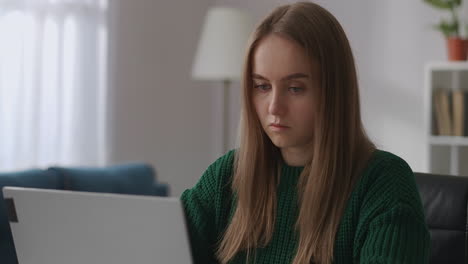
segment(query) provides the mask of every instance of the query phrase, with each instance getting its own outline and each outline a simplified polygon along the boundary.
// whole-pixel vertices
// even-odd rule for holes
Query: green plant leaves
[[[463,0],[425,0],[423,1],[431,5],[436,8],[443,9],[449,9],[457,7],[461,5],[462,1]]]
[[[445,37],[456,36],[458,35],[458,30],[459,26],[458,22],[454,21],[450,22],[443,20],[440,23],[434,26],[435,29],[441,31],[444,35]]]
[[[463,0],[422,0],[426,3],[436,8],[442,9],[449,10],[452,16],[452,20],[450,21],[442,20],[439,24],[434,26],[435,29],[442,32],[445,37],[455,36],[459,36],[459,21],[457,13],[455,9],[461,6]]]

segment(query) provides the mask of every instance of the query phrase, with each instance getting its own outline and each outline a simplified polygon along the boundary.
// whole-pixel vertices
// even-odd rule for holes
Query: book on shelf
[[[464,105],[464,91],[460,90],[456,90],[452,92],[452,99],[453,127],[453,135],[456,136],[464,136],[464,110],[465,112]]]
[[[468,137],[468,91],[464,91],[463,96],[463,101],[464,105],[463,110],[464,108],[463,114],[464,112],[463,119],[463,125],[464,123],[463,130],[463,136]]]
[[[433,98],[435,110],[436,130],[436,134],[439,135],[449,136],[453,134],[452,131],[451,107],[451,99],[450,92],[445,89],[436,89],[433,94]]]
[[[441,91],[439,90],[435,90],[433,93],[433,114],[435,118],[434,119],[435,126],[434,135],[439,135],[443,134],[443,124],[441,120],[443,119],[442,117],[441,104],[440,97]]]
[[[468,90],[455,90],[451,91],[447,89],[435,89],[433,95],[433,112],[432,116],[433,124],[433,135],[450,136],[461,136],[468,137]]]

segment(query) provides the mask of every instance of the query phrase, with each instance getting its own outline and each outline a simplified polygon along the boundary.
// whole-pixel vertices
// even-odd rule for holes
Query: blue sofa
[[[78,168],[52,167],[45,170],[35,169],[20,172],[0,173],[0,190],[4,187],[5,186],[12,186],[36,188],[98,192],[141,195],[168,196],[170,187],[166,184],[156,182],[155,173],[152,167],[146,164],[138,164],[134,163],[107,167],[105,168]],[[13,241],[3,198],[3,193],[0,191],[0,263],[3,264],[18,264]]]

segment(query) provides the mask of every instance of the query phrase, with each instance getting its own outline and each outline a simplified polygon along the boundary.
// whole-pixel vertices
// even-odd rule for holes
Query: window
[[[0,0],[0,170],[12,170],[53,165],[100,165],[106,162],[106,136],[107,80],[107,0]]]

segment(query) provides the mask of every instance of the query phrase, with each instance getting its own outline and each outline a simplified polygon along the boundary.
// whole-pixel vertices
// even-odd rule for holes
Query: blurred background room
[[[196,60],[206,58],[200,53],[208,12],[215,7],[234,8],[242,12],[244,27],[251,27],[276,6],[293,1],[263,0],[0,0],[0,172],[6,172],[54,166],[73,166],[101,167],[130,162],[142,162],[152,165],[159,180],[170,185],[170,195],[175,196],[194,185],[208,166],[228,149],[235,148],[240,110],[240,69],[210,78],[197,78]],[[427,172],[431,170],[432,136],[427,120],[431,120],[431,97],[427,97],[426,69],[433,63],[449,64],[444,35],[432,27],[444,16],[450,18],[450,12],[434,8],[423,1],[392,0],[316,0],[338,18],[349,37],[358,68],[363,121],[370,136],[380,148],[393,152],[407,161],[414,171]],[[458,148],[441,150],[442,156],[465,152],[455,142],[443,143]],[[467,9],[464,2],[458,12],[462,24],[466,25]],[[242,62],[242,51],[233,51],[226,59]],[[459,158],[457,173],[468,175],[463,158]],[[233,30],[233,40],[242,40],[244,35]],[[465,62],[455,62],[464,70]],[[452,166],[453,160],[441,167]],[[459,145],[468,145],[463,139]]]

